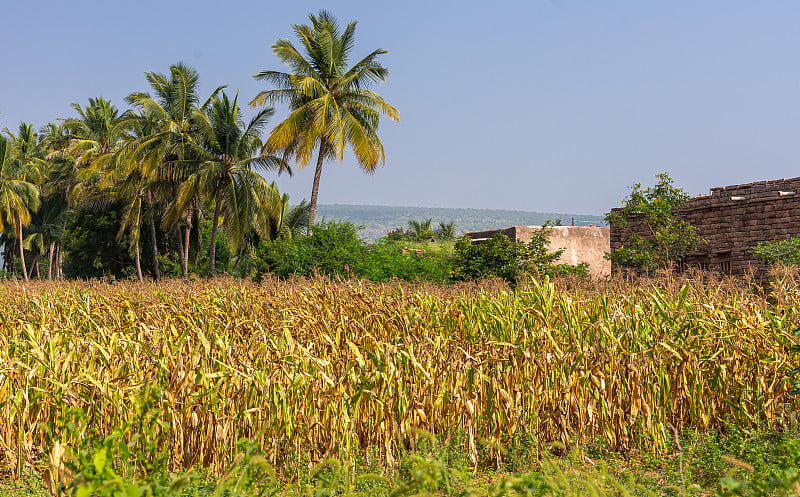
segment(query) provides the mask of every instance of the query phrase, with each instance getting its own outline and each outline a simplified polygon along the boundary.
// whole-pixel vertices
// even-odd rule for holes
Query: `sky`
[[[128,93],[147,89],[144,71],[168,72],[168,66],[181,60],[199,70],[204,96],[221,84],[247,102],[267,85],[251,77],[261,70],[284,70],[270,49],[278,38],[293,39],[292,24],[305,24],[309,13],[327,8],[343,23],[358,20],[354,61],[379,47],[390,51],[380,60],[391,72],[386,82],[372,87],[401,112],[399,124],[382,118],[378,131],[386,152],[386,164],[373,175],[364,174],[351,154],[341,163],[325,163],[320,188],[320,203],[484,208],[598,214],[620,205],[633,183],[654,184],[658,173],[666,172],[691,195],[705,194],[713,187],[800,176],[800,66],[798,62],[800,1],[719,0],[658,2],[637,0],[417,1],[176,1],[62,1],[16,2],[4,0],[0,3],[0,42],[3,64],[0,73],[0,127],[15,130],[21,120],[39,125],[74,115],[70,103],[85,105],[90,97],[104,96],[123,110]],[[313,166],[289,176],[266,175],[295,201],[310,197]],[[287,116],[287,109],[277,108],[270,127]]]

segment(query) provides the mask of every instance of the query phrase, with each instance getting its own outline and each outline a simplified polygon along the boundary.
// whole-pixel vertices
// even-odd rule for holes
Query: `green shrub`
[[[367,245],[363,258],[359,264],[354,265],[353,270],[356,275],[374,281],[384,281],[396,278],[409,281],[424,280],[443,282],[448,280],[451,266],[449,254],[443,249],[435,250],[421,247],[408,247],[400,243],[383,241],[375,244]]]
[[[328,275],[353,275],[375,281],[384,281],[392,279],[446,281],[450,273],[449,257],[444,250],[430,250],[422,248],[408,248],[399,243],[384,241],[374,244],[368,244],[357,237],[358,226],[348,222],[324,222],[316,224],[311,236],[262,242],[256,251],[254,262],[256,268],[256,279],[261,279],[268,272],[283,278],[292,275],[312,275],[315,271]]]
[[[752,252],[762,260],[765,265],[781,264],[791,266],[796,266],[800,265],[800,237],[795,237],[787,240],[771,241],[760,242],[757,246],[752,249]]]

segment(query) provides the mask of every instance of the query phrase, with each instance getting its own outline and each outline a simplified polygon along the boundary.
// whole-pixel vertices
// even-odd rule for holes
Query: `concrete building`
[[[679,217],[695,226],[699,234],[709,242],[700,245],[697,251],[689,255],[684,262],[684,266],[719,271],[728,274],[741,275],[752,269],[760,278],[766,276],[766,269],[758,257],[751,252],[759,242],[781,240],[800,235],[800,177],[736,185],[711,189],[709,195],[692,198],[687,207],[679,212]],[[616,249],[622,245],[624,234],[611,232],[611,248]],[[615,266],[614,271],[620,269]]]
[[[556,226],[548,227],[550,239],[549,249],[553,251],[563,248],[564,250],[558,262],[574,265],[584,262],[589,263],[589,273],[595,276],[606,276],[611,274],[611,263],[603,257],[610,249],[610,227],[591,226]],[[541,226],[516,226],[506,229],[465,233],[474,241],[479,243],[487,240],[499,232],[503,232],[513,241],[530,242],[532,233],[541,229]]]

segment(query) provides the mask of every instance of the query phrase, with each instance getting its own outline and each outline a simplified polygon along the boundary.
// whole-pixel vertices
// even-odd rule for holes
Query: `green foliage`
[[[520,241],[512,242],[505,233],[499,232],[483,244],[472,243],[471,239],[465,236],[456,241],[454,248],[453,268],[450,275],[453,280],[464,280],[497,277],[513,285],[524,275],[545,275],[552,276],[558,274],[571,273],[584,275],[588,273],[588,264],[574,266],[555,264],[564,249],[548,252],[549,242],[547,226],[533,233],[530,242],[526,244]]]
[[[96,278],[109,277],[124,278],[135,274],[131,258],[126,248],[127,244],[123,241],[118,242],[116,238],[122,217],[119,206],[112,205],[102,209],[92,210],[78,210],[68,221],[63,239],[64,259],[64,275],[70,278]]]
[[[280,277],[286,277],[293,274],[310,275],[317,271],[323,274],[334,275],[343,275],[360,262],[360,256],[365,252],[365,243],[357,237],[358,227],[348,222],[323,222],[315,224],[312,235],[291,240],[281,239],[273,241],[265,241],[257,250],[257,258],[260,262],[258,274],[262,275],[268,271]]]
[[[789,266],[796,266],[800,265],[800,237],[794,237],[786,240],[768,241],[761,242],[751,250],[757,256],[768,266],[777,264],[781,264]]]
[[[793,385],[793,389],[791,393],[794,395],[800,395],[800,364],[791,370],[789,378]],[[796,357],[800,356],[800,344],[794,344],[791,349],[795,356]],[[794,335],[800,339],[800,328],[794,330]]]
[[[682,260],[704,240],[697,233],[696,228],[687,222],[678,219],[678,211],[687,205],[690,198],[682,189],[674,186],[671,178],[665,173],[657,175],[658,181],[655,186],[643,189],[639,183],[633,185],[630,195],[624,199],[621,210],[608,213],[605,218],[612,230],[622,234],[622,246],[613,252],[606,254],[606,258],[619,265],[648,270],[654,270]]]
[[[771,458],[774,462],[768,473],[760,478],[738,478],[733,476],[732,472],[720,480],[720,496],[725,497],[739,496],[744,497],[775,497],[779,496],[794,497],[800,495],[800,440],[793,439],[781,444]],[[732,459],[728,459],[731,463],[751,472],[755,470],[748,464]]]
[[[427,248],[423,245],[407,247],[399,243],[382,241],[375,244],[369,244],[360,263],[354,266],[354,273],[359,276],[374,281],[385,281],[395,278],[409,281],[422,280],[444,282],[449,279],[450,265],[450,257],[444,246],[437,249]]]
[[[315,224],[312,234],[291,239],[265,240],[257,248],[255,257],[256,279],[261,279],[268,271],[282,278],[292,275],[310,275],[317,271],[322,274],[345,276],[349,274],[375,281],[384,281],[392,279],[446,281],[449,274],[449,257],[444,249],[436,250],[407,247],[395,242],[384,241],[370,245],[357,237],[359,227],[347,222],[323,222]]]

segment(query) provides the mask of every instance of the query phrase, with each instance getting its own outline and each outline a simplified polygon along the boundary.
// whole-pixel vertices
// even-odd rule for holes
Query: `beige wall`
[[[606,276],[611,274],[611,263],[603,257],[610,249],[610,228],[598,226],[555,226],[550,228],[550,240],[549,249],[553,251],[561,248],[565,249],[558,262],[576,265],[582,262],[588,263],[590,274],[597,276]],[[509,229],[467,233],[474,241],[489,239],[497,231],[504,231],[512,240],[521,241],[526,243],[530,241],[532,233],[541,229],[541,226],[516,226]]]
[[[588,262],[591,274],[597,276],[606,276],[611,274],[611,263],[603,257],[610,249],[610,228],[597,226],[574,227],[570,226],[557,226],[551,228],[549,250],[565,249],[560,258],[560,262],[576,265],[582,262]]]

